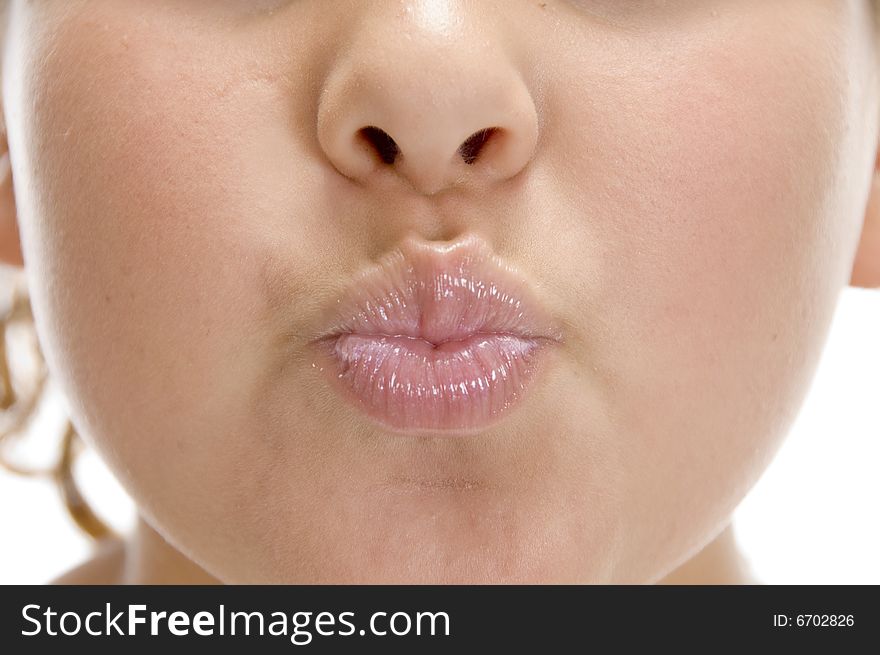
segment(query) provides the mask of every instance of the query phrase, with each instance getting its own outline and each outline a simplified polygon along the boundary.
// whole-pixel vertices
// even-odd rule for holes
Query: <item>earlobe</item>
[[[23,257],[21,249],[11,168],[5,129],[0,118],[0,263],[20,268],[24,267]]]
[[[851,286],[870,288],[880,287],[880,171],[876,167],[873,179],[864,222],[858,247],[854,262],[850,283]]]
[[[850,285],[855,287],[874,288],[880,287],[880,144],[875,157],[873,175],[861,234],[851,273]]]

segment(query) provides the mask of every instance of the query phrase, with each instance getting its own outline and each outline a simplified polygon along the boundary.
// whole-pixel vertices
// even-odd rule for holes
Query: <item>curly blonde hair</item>
[[[23,274],[19,273],[12,285],[11,301],[0,319],[0,419],[0,466],[13,474],[31,477],[47,477],[53,480],[59,489],[66,509],[77,526],[96,541],[115,536],[114,532],[92,509],[85,500],[76,482],[73,472],[73,461],[83,444],[69,418],[60,440],[59,453],[53,466],[45,468],[32,468],[15,463],[7,452],[12,439],[28,433],[46,394],[48,378],[48,369],[37,338],[29,296],[22,282]],[[23,326],[32,344],[36,373],[32,378],[28,389],[13,373],[10,360],[9,337],[13,325]]]

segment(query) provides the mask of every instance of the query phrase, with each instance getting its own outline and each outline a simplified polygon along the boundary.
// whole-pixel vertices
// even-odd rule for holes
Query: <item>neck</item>
[[[197,585],[222,584],[219,580],[208,573],[170,544],[147,523],[142,517],[138,516],[136,528],[127,541],[120,575],[123,584],[190,584]]]
[[[145,521],[139,517],[134,531],[127,541],[119,568],[119,582],[123,584],[220,584],[219,580],[208,573],[172,546]],[[738,549],[731,525],[728,525],[723,531],[698,553],[658,582],[665,585],[736,584],[752,584],[757,583],[749,571],[748,566]]]
[[[698,553],[658,582],[663,585],[703,585],[707,584],[724,585],[757,584],[748,564],[738,548],[732,526],[728,524],[715,538]]]

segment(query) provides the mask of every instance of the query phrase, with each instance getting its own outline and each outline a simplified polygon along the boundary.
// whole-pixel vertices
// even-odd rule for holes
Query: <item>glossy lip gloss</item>
[[[473,432],[489,426],[522,398],[547,348],[562,341],[562,334],[537,301],[526,282],[513,270],[502,263],[479,238],[472,236],[453,243],[433,244],[411,238],[375,265],[362,272],[331,305],[327,325],[315,342],[322,368],[329,373],[333,387],[387,429],[399,432],[450,431]]]

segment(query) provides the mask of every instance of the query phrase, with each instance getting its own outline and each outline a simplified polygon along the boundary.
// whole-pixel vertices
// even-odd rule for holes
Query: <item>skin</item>
[[[748,582],[729,527],[731,513],[771,461],[806,395],[842,287],[880,285],[880,175],[877,156],[880,115],[877,39],[868,0],[483,1],[195,1],[43,0],[11,3],[1,89],[10,160],[3,179],[0,237],[4,259],[26,272],[40,343],[79,433],[99,452],[139,505],[140,528],[66,581],[375,582]],[[477,438],[408,438],[384,433],[338,398],[311,366],[305,336],[317,330],[319,313],[357,271],[410,236],[444,242],[475,233],[524,274],[567,334],[524,404]],[[384,166],[353,134],[376,124],[398,141],[402,161]],[[509,130],[467,167],[454,152],[473,132],[507,120]],[[440,488],[431,483],[451,476],[471,484]]]

